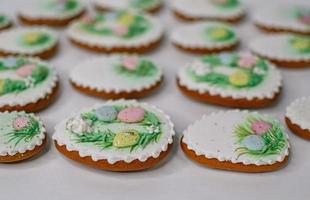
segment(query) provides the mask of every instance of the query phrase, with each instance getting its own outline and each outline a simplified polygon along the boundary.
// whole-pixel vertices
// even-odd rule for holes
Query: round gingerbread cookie
[[[46,63],[38,59],[26,57],[7,57],[5,58],[0,58],[0,111],[11,111],[15,110],[19,111],[24,110],[28,112],[33,112],[38,111],[48,106],[55,98],[57,94],[58,88],[58,79],[55,70]]]
[[[121,99],[119,98],[133,99],[143,97],[148,95],[155,90],[159,88],[163,80],[163,74],[161,69],[151,61],[145,58],[134,56],[122,55],[124,56],[115,56],[105,57],[88,60],[79,64],[70,74],[70,81],[76,89],[87,94],[108,99]]]
[[[276,120],[268,116],[259,114],[255,112],[242,111],[238,110],[231,110],[231,111],[212,113],[213,114],[203,116],[200,120],[196,121],[185,130],[181,142],[181,146],[185,154],[191,159],[201,164],[212,168],[235,171],[246,172],[265,172],[277,170],[286,165],[289,157],[289,144],[288,137],[284,130],[283,126]]]
[[[37,27],[35,28],[20,28],[7,30],[0,32],[0,56],[18,55],[33,56],[43,58],[43,59],[52,57],[56,53],[58,44],[58,39],[55,33],[51,30],[46,28]]]
[[[44,148],[46,144],[46,131],[40,119],[33,114],[28,114],[24,112],[15,112],[0,112],[0,163],[8,163],[17,162],[28,159],[40,153]]]
[[[237,47],[239,42],[239,38],[236,32],[232,27],[228,25],[223,23],[213,22],[199,22],[197,23],[180,26],[173,31],[171,37],[172,43],[177,47],[182,50],[193,53],[207,54],[233,50]]]
[[[116,10],[129,9],[127,8],[134,9],[144,11],[152,13],[159,11],[162,6],[163,2],[163,0],[94,0],[94,4],[96,9],[99,11],[109,11]]]
[[[190,0],[192,1],[186,0],[172,0],[172,9],[174,13],[178,18],[186,21],[209,20],[218,20],[232,23],[236,23],[240,21],[244,17],[245,13],[244,9],[241,3],[237,0]]]
[[[285,118],[287,126],[289,127],[292,132],[306,139],[310,140],[310,97],[305,97],[297,99],[288,106],[286,110],[286,114]]]
[[[0,14],[0,31],[3,30],[7,29],[7,28],[11,27],[12,23],[8,17],[6,15]]]
[[[225,106],[243,108],[265,107],[271,104],[276,100],[280,93],[282,84],[280,71],[275,68],[272,64],[265,60],[247,53],[231,54],[224,53],[206,56],[192,62],[179,70],[177,78],[177,83],[180,90],[186,95],[197,100],[209,103]]]
[[[28,4],[23,5],[19,12],[19,20],[23,23],[29,25],[37,25],[58,26],[64,26],[73,20],[81,16],[85,11],[85,7],[83,3],[79,0],[32,0],[32,2]]]
[[[271,32],[289,32],[310,35],[310,5],[289,4],[280,2],[282,4],[277,4],[273,6],[268,5],[268,6],[257,10],[254,14],[254,22],[257,27],[264,31]]]
[[[86,16],[80,20],[72,24],[71,25],[68,30],[68,36],[72,42],[80,47],[97,52],[110,53],[120,52],[137,53],[145,53],[150,51],[159,45],[163,35],[163,30],[162,26],[157,19],[154,18],[149,15],[134,11],[117,11],[102,14],[98,14],[94,17]]]
[[[274,63],[280,67],[298,68],[305,67],[310,67],[310,36],[303,36],[291,34],[278,34],[272,35],[264,36],[257,38],[250,42],[249,46],[252,52],[260,56],[269,60]]]
[[[67,157],[83,164],[100,169],[112,171],[135,171],[147,169],[155,166],[167,156],[172,147],[174,132],[172,123],[169,117],[156,107],[144,103],[140,103],[134,100],[119,100],[117,101],[109,101],[101,105],[97,105],[91,108],[83,110],[77,114],[71,116],[57,125],[53,137],[57,149]]]

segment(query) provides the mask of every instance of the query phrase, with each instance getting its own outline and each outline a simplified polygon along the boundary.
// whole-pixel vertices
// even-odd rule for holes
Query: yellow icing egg
[[[119,133],[117,133],[113,141],[113,146],[116,147],[120,148],[129,147],[135,145],[139,141],[140,137],[138,133],[134,130],[126,130]]]
[[[292,44],[294,48],[298,49],[303,50],[310,48],[310,41],[304,40],[295,40]]]
[[[0,80],[0,95],[3,91],[4,87],[4,80]]]
[[[229,78],[229,80],[232,85],[239,86],[244,86],[248,84],[250,80],[250,78],[248,74],[243,70],[237,70],[236,72],[232,74]]]
[[[40,41],[41,36],[41,33],[36,32],[33,32],[25,34],[23,38],[25,42],[31,44],[36,43],[39,39]]]
[[[121,16],[118,21],[121,25],[128,26],[129,26],[134,23],[135,17],[134,15],[127,14],[122,16]]]
[[[225,29],[222,28],[218,28],[213,30],[210,32],[211,37],[215,39],[222,39],[228,36],[229,34],[229,32]]]

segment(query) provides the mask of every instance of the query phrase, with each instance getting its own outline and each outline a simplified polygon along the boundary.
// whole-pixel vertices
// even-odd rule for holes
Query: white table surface
[[[36,159],[16,164],[6,164],[0,165],[0,200],[13,200],[18,199],[27,200],[72,199],[76,200],[89,199],[137,199],[208,199],[212,200],[219,199],[291,199],[309,199],[310,193],[310,143],[296,136],[289,132],[291,144],[291,158],[287,167],[276,172],[260,174],[249,174],[215,170],[203,167],[187,159],[179,147],[179,140],[183,130],[191,123],[203,115],[214,111],[223,110],[227,108],[208,105],[188,99],[179,92],[175,84],[175,76],[179,67],[192,60],[195,56],[183,53],[173,47],[168,39],[170,29],[180,24],[171,14],[168,8],[170,3],[166,3],[166,7],[158,14],[167,30],[167,37],[159,49],[148,55],[163,66],[166,78],[164,86],[155,94],[142,100],[160,107],[171,116],[176,128],[177,134],[173,151],[170,157],[163,165],[147,171],[131,173],[115,173],[93,169],[69,160],[57,152],[50,141],[47,151]],[[50,140],[53,134],[53,127],[70,113],[75,112],[84,107],[88,107],[103,100],[86,96],[75,91],[68,82],[69,71],[80,62],[100,55],[76,48],[70,44],[60,28],[61,44],[59,54],[49,61],[56,67],[61,79],[61,95],[54,104],[44,111],[38,114],[43,120],[46,125]],[[296,98],[301,96],[310,95],[309,83],[310,69],[296,70],[281,69],[284,79],[284,90],[279,102],[272,107],[260,110],[261,112],[271,114],[284,122],[285,107]],[[246,50],[246,44],[255,37],[262,34],[250,22],[251,13],[261,1],[247,0],[245,3],[248,13],[247,19],[241,24],[236,27],[242,38],[242,45],[241,50]],[[0,11],[7,13],[11,16],[28,1],[22,0],[0,0]],[[273,1],[263,1],[271,5]],[[284,2],[280,0],[276,2]]]

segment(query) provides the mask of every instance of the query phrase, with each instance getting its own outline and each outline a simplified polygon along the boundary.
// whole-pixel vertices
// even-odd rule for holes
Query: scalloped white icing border
[[[28,115],[32,117],[39,122],[40,129],[40,133],[35,137],[35,140],[32,140],[31,143],[27,144],[25,142],[22,146],[21,144],[18,149],[7,149],[9,148],[2,149],[2,147],[0,147],[0,156],[13,156],[18,153],[25,153],[26,151],[30,151],[34,149],[37,146],[41,146],[46,136],[46,130],[42,122],[39,117],[38,117],[32,113],[26,113],[27,115]],[[25,113],[24,111],[19,112],[15,111],[11,112],[6,111],[4,112],[0,112],[0,113],[4,114],[9,113],[20,113],[25,114]],[[7,145],[6,147],[8,147]],[[12,147],[11,145],[10,147]]]
[[[286,109],[286,117],[288,117],[292,123],[297,125],[303,129],[306,130],[310,131],[310,97],[300,97],[302,98],[295,99]]]
[[[131,48],[147,46],[161,39],[164,32],[163,27],[159,21],[154,17],[148,14],[135,11],[131,12],[139,13],[145,17],[150,21],[151,26],[149,30],[143,34],[138,36],[131,39],[125,40],[121,38],[96,35],[84,32],[79,29],[80,21],[78,20],[70,24],[69,28],[67,30],[67,36],[73,40],[91,47],[107,48],[109,49],[116,48]]]
[[[51,29],[41,26],[35,26],[31,27],[27,27],[11,29],[0,32],[0,51],[7,52],[7,53],[22,54],[33,55],[41,53],[48,50],[52,48],[57,44],[58,40],[58,38],[55,32]],[[20,47],[17,43],[17,38],[22,34],[27,32],[44,32],[48,34],[53,38],[55,42],[46,44],[45,46],[35,47],[37,48],[30,48],[32,47],[26,48]]]
[[[126,79],[126,75],[119,75],[115,72],[108,73],[112,76],[105,79],[104,71],[108,70],[112,71],[113,69],[112,65],[118,61],[122,57],[115,55],[110,55],[112,56],[100,57],[85,61],[77,65],[71,72],[69,77],[71,81],[77,85],[85,88],[89,88],[93,90],[100,91],[120,93],[123,92],[143,91],[142,90],[148,89],[157,84],[162,80],[163,76],[162,69],[160,68],[154,63],[158,71],[158,73],[153,77],[139,78],[140,77],[135,78],[131,77],[130,79],[135,79],[133,80]],[[95,80],[101,74],[102,81]],[[138,82],[134,85],[128,81],[133,81]],[[148,82],[142,82],[146,79],[149,79]],[[98,64],[101,66],[98,70]],[[122,81],[120,85],[117,84]],[[145,57],[139,57],[143,59]],[[112,75],[114,75],[114,81]]]
[[[174,29],[171,34],[171,41],[175,44],[179,45],[186,48],[194,48],[201,49],[199,48],[215,49],[219,49],[227,47],[229,47],[238,43],[239,41],[239,37],[235,29],[227,24],[218,22],[196,22],[190,24],[182,25]],[[206,28],[211,26],[221,26],[226,27],[234,32],[236,36],[236,38],[230,41],[218,42],[214,41],[207,41],[209,40],[203,38],[203,33],[205,29]]]
[[[170,117],[161,110],[154,106],[150,105],[146,103],[140,103],[135,100],[125,100],[121,99],[116,101],[108,101],[105,103],[96,105],[90,108],[84,109],[77,113],[73,114],[55,126],[55,132],[52,138],[61,146],[65,145],[68,151],[77,151],[80,157],[90,156],[93,161],[106,160],[110,164],[114,164],[115,162],[123,160],[127,163],[129,163],[137,159],[142,162],[144,162],[150,157],[157,158],[161,152],[167,151],[168,145],[173,143],[173,136],[175,135],[174,126],[170,119]],[[96,148],[92,149],[75,144],[70,141],[68,134],[64,135],[67,120],[83,112],[100,107],[104,105],[117,105],[120,104],[129,104],[143,107],[149,109],[154,112],[158,114],[161,121],[163,120],[167,123],[164,128],[168,130],[163,133],[162,137],[158,143],[151,144],[145,148],[145,149],[135,153],[121,152],[101,151]],[[96,153],[93,149],[97,149]]]
[[[50,71],[48,76],[46,80],[45,80],[40,84],[45,84],[43,88],[42,85],[37,86],[15,94],[11,93],[6,94],[0,96],[0,107],[7,106],[5,105],[12,106],[23,106],[31,103],[35,103],[40,100],[45,98],[48,95],[52,93],[58,81],[57,73],[56,72],[54,68],[52,67],[47,63],[38,58],[29,57],[25,57],[25,58],[37,63],[40,63],[48,67],[49,67]]]
[[[288,44],[287,43],[287,39],[292,36],[294,36],[294,34],[288,34],[282,33],[284,34],[276,34],[261,36],[257,38],[252,40],[249,44],[249,47],[252,52],[260,56],[264,57],[268,59],[275,59],[280,61],[295,62],[302,61],[306,62],[310,62],[310,53],[302,54],[295,53],[288,50],[290,48]]]
[[[54,20],[64,20],[77,16],[82,13],[85,9],[85,6],[83,2],[79,0],[77,0],[80,5],[81,6],[77,9],[73,11],[66,13],[60,14],[56,12],[48,12],[48,13],[43,10],[40,10],[42,5],[41,6],[42,0],[33,0],[33,2],[28,4],[25,4],[26,7],[24,7],[19,10],[19,14],[24,17],[26,18],[33,19]]]
[[[109,10],[116,10],[127,9],[129,7],[132,0],[93,0],[93,4],[101,8],[105,8]],[[163,0],[159,0],[157,4],[156,2],[153,6],[146,8],[148,9],[143,9],[141,10],[148,11],[146,10],[151,10],[160,6],[163,4]]]
[[[234,149],[239,146],[233,142],[233,130],[228,130],[225,127],[225,119],[230,121],[227,123],[231,123],[231,120],[236,120],[232,122],[242,123],[241,118],[250,115],[259,113],[255,112],[250,112],[247,110],[231,110],[227,111],[212,112],[210,115],[204,115],[201,119],[196,121],[192,124],[184,131],[183,136],[182,142],[186,144],[188,149],[193,150],[196,155],[202,155],[209,159],[215,158],[220,161],[229,161],[233,163],[241,163],[245,165],[253,164],[258,165],[271,165],[277,162],[284,161],[285,157],[289,155],[289,149],[290,147],[289,142],[286,149],[279,155],[272,159],[270,158],[263,158],[260,160],[256,160],[248,156],[241,156],[237,159],[236,155],[234,153]],[[207,124],[212,122],[216,123],[223,124],[223,130],[227,132],[226,134],[230,134],[231,138],[225,137],[225,132],[218,132],[219,130],[214,131],[211,127],[207,127]],[[200,131],[204,131],[207,130],[205,138],[200,138],[199,141],[192,141],[190,137],[194,135]],[[236,114],[241,119],[228,119],[232,114]],[[211,136],[207,136],[207,133],[215,134]],[[203,145],[203,150],[198,144]],[[214,121],[214,117],[218,119],[218,121]],[[288,140],[288,134],[284,133],[287,138]],[[269,118],[270,117],[266,115],[261,115]],[[209,147],[207,145],[209,139]],[[222,146],[219,146],[220,142]],[[231,131],[231,134],[228,132]]]
[[[199,83],[195,82],[188,76],[186,71],[191,65],[191,63],[180,69],[177,76],[179,80],[179,84],[187,88],[187,89],[196,91],[200,94],[208,93],[213,96],[218,95],[223,98],[230,97],[234,99],[242,99],[244,98],[248,100],[253,100],[254,98],[263,99],[267,98],[270,99],[274,98],[275,94],[279,92],[282,85],[282,77],[280,71],[273,65],[269,62],[269,71],[267,76],[262,84],[249,90],[250,89],[242,89],[238,90],[226,89],[220,87],[209,85],[206,83]]]
[[[222,12],[213,5],[206,0],[174,0],[171,2],[171,6],[173,10],[186,16],[196,18],[215,18],[223,20],[228,20],[238,18],[245,14],[245,10],[240,2],[240,6],[237,9],[235,8],[228,12],[224,10]]]

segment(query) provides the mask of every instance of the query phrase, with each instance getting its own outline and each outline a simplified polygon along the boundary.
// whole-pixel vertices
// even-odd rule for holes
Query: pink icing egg
[[[122,62],[123,67],[124,67],[129,70],[135,70],[139,62],[139,58],[136,56],[128,56],[130,57],[125,57]]]
[[[35,64],[27,64],[23,66],[16,70],[16,74],[21,77],[24,78],[25,78],[31,75],[36,66]]]
[[[115,26],[113,29],[113,33],[116,35],[121,37],[127,35],[129,31],[128,27],[124,26]]]
[[[257,60],[257,58],[253,56],[245,56],[247,57],[242,57],[239,61],[239,63],[238,61],[239,66],[246,68],[251,68],[256,64]]]
[[[29,121],[28,118],[24,117],[20,117],[16,118],[13,122],[13,126],[15,130],[21,130],[27,126]]]
[[[145,112],[142,108],[136,107],[130,107],[132,108],[127,108],[119,112],[118,116],[116,117],[121,121],[127,123],[133,123],[142,121],[144,118]]]

